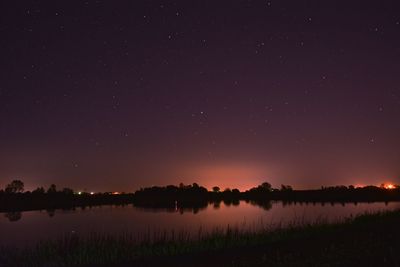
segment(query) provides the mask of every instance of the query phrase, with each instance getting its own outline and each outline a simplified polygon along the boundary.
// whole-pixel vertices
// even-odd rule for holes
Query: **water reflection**
[[[8,212],[4,214],[4,218],[5,216],[10,222],[14,222],[19,221],[22,217],[22,213],[20,212]]]
[[[252,205],[257,206],[263,209],[264,210],[269,211],[272,207],[272,203],[271,201],[251,200],[250,203]]]
[[[252,201],[223,201],[200,203],[174,203],[166,207],[159,206],[148,207],[128,205],[98,206],[69,209],[35,211],[2,213],[0,217],[0,245],[13,245],[18,246],[33,245],[39,240],[45,240],[58,238],[64,234],[73,232],[82,235],[98,232],[118,235],[122,232],[128,232],[139,235],[153,231],[173,231],[197,234],[200,228],[204,231],[212,231],[217,228],[222,229],[228,225],[232,227],[244,227],[255,229],[268,227],[275,225],[283,225],[301,221],[305,223],[312,222],[321,219],[325,221],[335,221],[348,217],[367,212],[400,209],[400,202],[393,202],[387,203],[381,202],[369,203],[357,202],[346,203],[292,202],[270,201]],[[39,232],[38,229],[47,229]]]
[[[54,217],[55,215],[55,209],[47,209],[46,211],[49,217]]]
[[[174,204],[140,205],[131,204],[127,205],[112,205],[112,207],[124,207],[129,206],[134,207],[135,210],[142,212],[148,212],[157,213],[161,212],[182,214],[186,213],[197,214],[201,212],[206,211],[209,207],[215,210],[221,209],[221,203],[226,207],[239,207],[241,201],[252,206],[260,208],[263,210],[267,211],[271,210],[274,204],[279,203],[281,204],[283,208],[294,206],[313,206],[313,207],[317,206],[324,207],[328,205],[332,207],[338,206],[345,207],[350,205],[356,207],[360,204],[357,202],[315,202],[281,201],[259,200],[242,200],[244,201],[226,199],[226,200],[195,202],[188,203],[184,202],[181,203],[176,200]],[[3,215],[11,222],[19,221],[22,217],[22,212],[8,212]],[[45,211],[49,218],[53,218],[56,214],[56,209],[47,209]],[[80,211],[91,210],[96,207],[102,207],[100,206],[81,206]],[[67,209],[61,209],[57,212],[75,211],[78,210],[75,208],[71,208]],[[388,206],[389,202],[375,202],[385,205],[383,206]],[[361,202],[362,204],[372,205],[375,203]],[[398,203],[397,201],[392,203]]]

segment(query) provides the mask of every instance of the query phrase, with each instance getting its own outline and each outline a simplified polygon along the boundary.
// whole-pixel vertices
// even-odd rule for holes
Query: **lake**
[[[264,226],[273,227],[280,224],[284,225],[293,222],[314,222],[320,220],[337,221],[347,217],[369,212],[400,209],[400,202],[351,203],[343,204],[337,203],[333,204],[329,203],[305,203],[289,204],[278,201],[265,203],[261,206],[249,202],[241,201],[234,204],[230,203],[211,204],[199,209],[180,209],[178,202],[175,209],[151,209],[136,207],[132,205],[120,206],[100,206],[88,208],[78,208],[74,210],[38,211],[30,211],[19,213],[0,213],[0,246],[12,246],[21,247],[33,245],[40,240],[46,240],[58,238],[66,234],[77,234],[84,235],[94,232],[106,233],[116,235],[126,232],[132,233],[138,237],[156,232],[173,230],[177,232],[183,231],[195,237],[200,231],[205,232],[228,227],[238,227],[242,229],[256,229]]]

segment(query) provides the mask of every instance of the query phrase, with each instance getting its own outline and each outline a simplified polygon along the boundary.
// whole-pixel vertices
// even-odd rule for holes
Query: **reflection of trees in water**
[[[250,203],[252,205],[257,206],[267,211],[271,209],[272,207],[272,202],[268,200],[251,200]]]
[[[221,202],[220,201],[211,202],[213,203],[213,208],[217,210],[218,209],[220,209],[220,206]]]
[[[196,202],[182,202],[176,201],[173,203],[162,203],[140,204],[135,204],[133,205],[135,208],[145,212],[171,212],[169,213],[179,212],[180,214],[187,213],[191,213],[196,214],[206,209],[208,205],[208,201]]]
[[[20,220],[22,217],[22,213],[20,212],[8,212],[4,215],[10,222],[14,222]]]
[[[223,202],[225,206],[230,206],[232,203],[233,202],[229,199],[224,199]]]
[[[227,207],[234,206],[232,207],[237,207],[241,204],[239,199],[226,199],[222,200],[216,200],[207,202],[195,203],[189,203],[181,202],[177,201],[174,205],[162,204],[159,203],[150,205],[137,204],[133,206],[141,211],[154,212],[179,212],[180,214],[187,213],[191,213],[196,214],[212,206],[213,209],[217,210],[221,208],[221,203]],[[268,211],[272,208],[272,202],[268,200],[245,200],[246,203],[256,206]]]
[[[55,215],[55,209],[47,209],[46,211],[49,217],[54,217]]]
[[[191,213],[196,214],[205,209],[207,207],[186,207],[184,208],[180,208],[178,209],[180,214],[187,213]]]
[[[355,201],[348,202],[344,201],[290,201],[285,200],[281,201],[278,201],[282,203],[283,207],[290,206],[298,206],[296,205],[304,206],[302,205],[309,206],[309,205],[316,206],[321,206],[323,207],[327,205],[334,207],[338,205],[345,207],[348,205],[358,206],[359,202]],[[389,203],[390,202],[386,201],[383,203],[387,206]],[[369,202],[364,202],[367,203],[371,203]]]

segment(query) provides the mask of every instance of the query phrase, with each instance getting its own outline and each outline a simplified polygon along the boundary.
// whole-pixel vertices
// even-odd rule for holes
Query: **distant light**
[[[90,192],[91,195],[94,195],[94,192]]]
[[[395,189],[395,186],[392,184],[385,184],[384,188],[387,189]]]
[[[121,193],[119,192],[114,192],[111,194],[115,195],[119,195]]]
[[[80,191],[79,190],[78,195],[81,195],[83,193]]]

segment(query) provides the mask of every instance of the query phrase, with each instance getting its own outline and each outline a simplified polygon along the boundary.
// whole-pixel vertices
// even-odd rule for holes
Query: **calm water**
[[[166,210],[159,210],[138,208],[131,205],[123,206],[104,206],[66,211],[58,210],[54,212],[44,211],[34,211],[18,213],[0,213],[0,245],[24,246],[31,245],[40,240],[54,239],[64,234],[72,233],[87,234],[91,232],[104,232],[112,234],[117,234],[128,231],[140,235],[147,232],[166,230],[185,231],[196,235],[200,228],[204,231],[209,231],[217,227],[222,228],[228,225],[254,229],[263,225],[284,224],[296,221],[312,222],[321,219],[332,221],[336,221],[342,218],[362,213],[383,210],[392,210],[400,208],[400,202],[380,203],[336,204],[298,204],[285,205],[281,202],[273,202],[269,205],[262,207],[241,201],[238,205],[227,205],[222,202],[219,207],[212,204],[194,213],[192,209],[183,211],[178,209]]]

